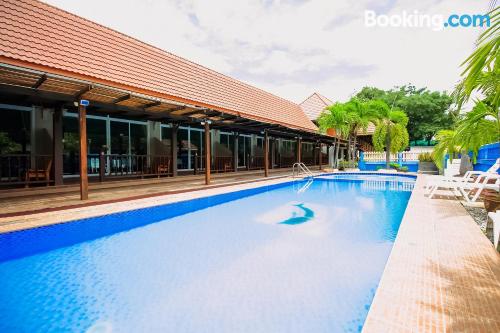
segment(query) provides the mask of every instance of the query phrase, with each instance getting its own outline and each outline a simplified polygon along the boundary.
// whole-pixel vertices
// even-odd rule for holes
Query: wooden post
[[[210,171],[211,165],[211,144],[210,129],[209,122],[205,120],[205,128],[204,126],[205,132],[205,184],[209,186],[211,179]]]
[[[301,161],[301,155],[302,141],[300,137],[298,138],[297,139],[297,153],[296,151],[297,162],[300,163]]]
[[[62,125],[63,120],[62,116],[63,112],[62,106],[55,108],[53,116],[53,167],[54,185],[63,185],[63,123]]]
[[[80,101],[79,110],[79,133],[80,151],[79,149],[80,157],[80,190],[81,200],[88,200],[88,185],[87,162],[87,141],[86,118],[86,108]]]
[[[234,172],[237,172],[238,166],[238,139],[239,133],[237,133],[235,132],[233,136],[233,166]]]
[[[171,163],[172,177],[176,177],[178,173],[177,170],[177,160],[178,146],[177,137],[179,124],[174,124],[172,125],[171,138]]]
[[[194,162],[194,166],[193,171],[194,169],[194,175],[197,175],[198,169],[198,153],[196,150],[195,155]]]
[[[99,181],[102,182],[104,181],[106,165],[106,161],[105,150],[103,149],[101,149],[99,156]]]
[[[270,141],[270,156],[271,154],[270,163],[270,169],[273,169],[275,164],[275,155],[276,143],[276,139],[274,139]]]
[[[269,175],[269,141],[268,132],[269,131],[265,130],[264,135],[264,173],[265,177],[268,177]]]
[[[320,141],[319,146],[319,170],[323,169],[322,168],[322,144]]]

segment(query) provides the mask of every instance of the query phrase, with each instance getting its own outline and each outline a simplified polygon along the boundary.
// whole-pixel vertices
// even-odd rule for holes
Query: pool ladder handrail
[[[302,171],[307,177],[311,177],[312,178],[314,176],[312,172],[310,170],[304,163],[300,162],[297,162],[293,164],[292,169],[292,177],[295,178],[295,170],[297,170],[297,177],[300,176],[300,172]]]

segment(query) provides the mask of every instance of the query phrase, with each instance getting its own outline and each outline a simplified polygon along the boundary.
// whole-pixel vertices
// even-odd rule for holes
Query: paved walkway
[[[468,214],[457,199],[441,196],[441,199],[428,199],[424,194],[425,176],[420,176],[413,192],[390,257],[364,327],[363,333],[380,332],[500,332],[500,256],[482,233],[479,227]]]
[[[266,179],[261,171],[243,171],[236,173],[214,174],[210,186],[206,186],[204,175],[190,175],[157,179],[153,178],[141,180],[127,180],[99,183],[90,183],[89,188],[89,199],[81,202],[78,185],[70,185],[59,187],[39,187],[0,192],[0,217],[13,216],[46,211],[52,211],[70,208],[144,198],[197,190]],[[272,169],[270,173],[270,178],[287,176],[291,175],[291,169]]]
[[[67,222],[90,217],[99,216],[124,211],[166,204],[174,202],[209,196],[246,189],[259,187],[293,180],[293,178],[286,176],[273,177],[265,178],[259,175],[257,178],[254,174],[253,178],[237,181],[230,177],[219,179],[218,184],[208,186],[204,185],[195,185],[191,188],[185,188],[181,191],[178,191],[179,185],[176,185],[176,190],[160,192],[154,195],[148,194],[141,198],[131,199],[130,197],[132,190],[134,194],[141,193],[142,186],[132,189],[128,189],[128,194],[130,201],[120,197],[124,194],[120,192],[120,196],[117,200],[108,203],[103,201],[91,202],[81,206],[73,207],[51,211],[40,212],[23,215],[0,217],[0,233],[26,229],[48,225]],[[26,205],[30,203],[23,199],[22,204]],[[33,205],[41,205],[38,202]],[[74,200],[81,202],[78,198]]]

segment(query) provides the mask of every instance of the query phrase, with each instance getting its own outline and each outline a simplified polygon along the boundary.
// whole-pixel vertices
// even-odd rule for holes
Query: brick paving
[[[428,199],[424,194],[425,176],[420,176],[413,192],[392,251],[363,329],[363,333],[380,332],[500,332],[500,254],[494,250],[492,245],[458,200],[444,192],[438,199]]]

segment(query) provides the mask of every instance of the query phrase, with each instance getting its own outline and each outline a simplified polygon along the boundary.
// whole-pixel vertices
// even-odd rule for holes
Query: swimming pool
[[[407,187],[401,188],[398,181],[380,181],[375,174],[369,181],[340,181],[333,179],[319,179],[280,184],[74,222],[0,235],[0,332],[310,332],[329,332],[360,331],[364,322],[395,238],[411,192]]]

